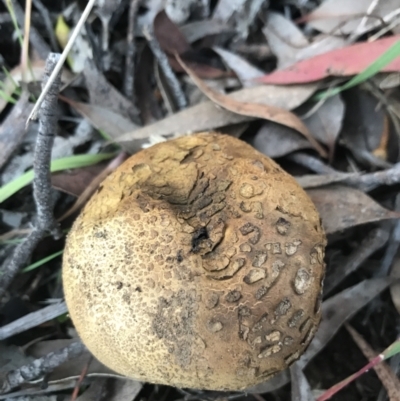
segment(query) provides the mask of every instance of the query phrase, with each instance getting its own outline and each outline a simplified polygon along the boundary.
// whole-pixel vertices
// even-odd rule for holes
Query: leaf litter
[[[208,130],[218,130],[241,138],[274,159],[306,189],[320,213],[328,238],[326,256],[327,270],[322,323],[306,354],[290,369],[249,391],[264,399],[310,400],[323,394],[325,389],[343,378],[336,371],[346,364],[348,356],[343,350],[333,354],[331,346],[338,343],[344,324],[350,320],[376,351],[384,349],[397,337],[399,299],[396,279],[398,275],[398,187],[400,183],[400,127],[398,101],[399,80],[384,71],[399,71],[397,52],[382,60],[380,56],[399,39],[396,19],[400,14],[398,0],[349,2],[328,0],[321,3],[308,0],[281,7],[272,2],[243,0],[192,1],[142,0],[134,13],[131,38],[127,33],[128,1],[103,0],[98,2],[75,46],[78,61],[63,67],[63,86],[57,113],[59,121],[53,154],[56,159],[69,156],[54,163],[52,177],[56,215],[67,233],[75,215],[83,206],[104,177],[129,154],[166,139]],[[35,0],[31,23],[34,33],[31,52],[33,77],[19,65],[19,47],[12,42],[13,24],[4,22],[5,35],[0,39],[0,63],[3,68],[0,85],[1,213],[1,237],[19,241],[28,233],[35,216],[30,182],[32,178],[33,146],[38,127],[34,124],[25,133],[24,122],[40,92],[38,88],[44,66],[44,61],[33,59],[35,48],[43,55],[43,37],[60,37],[60,31],[49,33],[49,25],[60,28],[58,16],[62,16],[65,29],[62,47],[82,12],[82,1],[44,4],[40,15]],[[52,301],[62,299],[59,258],[51,258],[62,253],[62,244],[45,237],[27,263],[35,268],[19,275],[8,291],[9,302],[0,306],[0,334],[6,336],[0,352],[0,375],[75,342],[76,335],[69,319]],[[48,375],[23,386],[9,394],[0,394],[0,399],[40,396],[67,399],[75,391],[73,398],[81,400],[105,399],[118,401],[140,399],[214,399],[221,394],[176,389],[124,380],[94,360],[90,363],[90,355],[87,351],[82,357],[65,363]],[[377,378],[367,389],[362,382],[342,389],[345,400],[376,399],[382,388]],[[188,101],[188,106],[179,111],[171,90],[171,79],[160,66],[163,61],[176,77],[175,87]],[[395,391],[397,386],[387,367],[380,377],[383,387]],[[133,43],[136,51],[128,72],[125,65],[126,50]],[[2,262],[9,256],[13,245],[2,243],[0,249]],[[155,46],[151,46],[142,33],[149,27],[153,29]],[[252,399],[250,394],[222,393],[227,398]],[[44,10],[51,21],[44,27],[39,22]],[[78,399],[76,380],[84,379]],[[135,86],[126,91],[129,74]],[[17,345],[27,351],[20,360]],[[28,309],[18,310],[17,302],[24,302]],[[389,302],[387,289],[390,284],[393,305]],[[355,364],[361,366],[366,361],[360,356]],[[20,22],[24,12],[16,7]],[[1,359],[3,353],[14,363]],[[316,362],[323,357],[323,368]],[[282,386],[292,380],[292,387]]]

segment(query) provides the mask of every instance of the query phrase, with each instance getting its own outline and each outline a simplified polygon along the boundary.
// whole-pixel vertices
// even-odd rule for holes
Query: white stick
[[[42,102],[45,97],[55,78],[62,68],[65,61],[83,25],[86,21],[96,1],[97,0],[89,0],[87,5],[72,34],[67,44],[62,53],[59,61],[55,67],[47,83],[43,89],[40,96],[35,105],[27,120],[26,126],[32,120],[37,119],[37,114]]]

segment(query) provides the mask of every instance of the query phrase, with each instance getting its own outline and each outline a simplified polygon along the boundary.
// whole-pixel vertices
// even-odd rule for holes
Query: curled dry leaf
[[[282,108],[276,107],[276,106],[250,102],[243,102],[234,100],[233,98],[215,91],[209,87],[199,78],[193,72],[181,59],[178,54],[176,55],[177,59],[188,74],[199,88],[208,98],[220,106],[232,112],[255,118],[261,118],[275,122],[292,128],[304,135],[321,156],[326,157],[326,152],[322,146],[315,140],[301,120],[294,114]]]
[[[312,114],[307,118],[303,120],[313,136],[315,138],[322,143],[328,146],[329,150],[330,160],[332,161],[337,138],[341,130],[344,116],[345,108],[344,102],[341,99],[339,94],[329,98]]]
[[[188,108],[147,126],[123,135],[116,139],[117,142],[124,142],[124,148],[132,151],[137,150],[140,143],[152,136],[161,136],[182,135],[186,133],[212,130],[229,125],[235,124],[252,120],[251,117],[240,115],[218,107],[211,101],[206,101]],[[241,102],[247,102],[251,101],[266,105],[271,104],[289,110],[293,109],[299,106],[313,94],[317,88],[316,84],[286,87],[282,86],[262,85],[250,88],[246,88],[230,93],[228,97]]]
[[[308,194],[311,198],[318,210],[322,219],[323,225],[327,234],[331,234],[335,232],[361,224],[400,217],[400,213],[388,210],[382,207],[371,198],[360,190],[340,185],[334,185],[327,187],[307,190]]]
[[[381,279],[374,279],[366,280],[350,288],[345,290],[323,302],[322,307],[322,320],[319,328],[314,338],[309,347],[297,363],[302,370],[330,341],[346,321],[354,315],[380,293],[387,288],[391,281],[388,277]],[[289,372],[286,370],[265,383],[246,389],[251,393],[261,393],[273,391],[287,384],[290,380]]]

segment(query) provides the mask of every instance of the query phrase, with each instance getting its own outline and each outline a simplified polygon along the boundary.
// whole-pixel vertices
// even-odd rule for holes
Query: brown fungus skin
[[[161,143],[135,154],[105,180],[75,222],[68,238],[63,260],[63,278],[66,300],[71,317],[80,336],[93,355],[116,372],[138,380],[189,388],[216,390],[240,390],[264,381],[293,363],[304,351],[312,339],[320,320],[320,307],[326,239],[313,203],[290,175],[284,172],[277,164],[242,141],[229,136],[213,133],[200,133]]]

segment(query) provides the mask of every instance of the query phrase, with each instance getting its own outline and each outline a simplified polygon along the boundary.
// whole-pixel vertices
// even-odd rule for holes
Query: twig
[[[41,93],[28,119],[27,124],[28,124],[30,120],[33,120],[37,118],[37,114],[42,103],[53,82],[57,76],[60,72],[67,57],[76,39],[79,34],[82,27],[86,21],[88,16],[92,9],[96,1],[97,0],[89,0],[84,11],[75,28],[68,42],[63,51],[59,60]]]
[[[84,379],[87,375],[90,365],[92,361],[93,357],[91,356],[83,368],[81,373],[77,381],[71,397],[71,400],[69,401],[75,401],[77,398],[79,393],[80,387]]]
[[[50,169],[51,148],[54,140],[54,134],[57,128],[57,119],[56,112],[58,91],[61,83],[60,73],[53,82],[48,97],[44,103],[40,113],[39,131],[36,142],[34,168],[34,197],[38,215],[36,224],[34,228],[24,241],[16,247],[14,252],[10,259],[5,261],[0,271],[0,302],[8,287],[21,268],[27,261],[40,240],[50,231],[56,238],[61,236],[54,219],[52,212],[51,192]],[[59,54],[50,53],[47,60],[46,65],[44,82],[48,79],[59,58]]]
[[[64,301],[59,303],[51,305],[37,311],[28,314],[0,328],[0,340],[4,340],[15,335],[40,325],[61,315],[67,312],[67,307]]]
[[[45,231],[49,231],[56,237],[61,237],[58,227],[53,215],[53,207],[51,198],[52,192],[51,176],[50,171],[51,157],[51,153],[57,128],[57,105],[59,89],[61,85],[61,74],[59,73],[55,78],[48,91],[47,95],[44,99],[40,111],[39,126],[39,130],[36,142],[34,158],[34,170],[35,174],[33,182],[33,190],[37,211],[37,227]],[[60,54],[51,53],[47,59],[45,75],[42,87],[46,86],[50,76],[60,58]]]
[[[29,61],[29,36],[31,25],[32,0],[26,0],[25,9],[24,33],[23,48],[22,47],[21,58],[22,81],[26,82],[27,77],[27,73]]]
[[[137,12],[139,7],[140,0],[131,0],[130,3],[128,19],[127,47],[126,52],[125,66],[124,87],[124,93],[134,104],[135,102],[134,96],[135,90],[134,90],[135,62],[136,47],[135,40],[135,30],[136,24],[135,24]]]
[[[53,370],[62,364],[77,357],[85,351],[86,347],[80,342],[75,342],[57,351],[52,352],[45,356],[37,359],[30,363],[19,368],[9,372],[2,377],[0,377],[0,393],[5,393],[22,384],[36,379]]]
[[[302,166],[307,168],[316,173],[321,174],[333,174],[337,172],[331,167],[323,162],[319,159],[315,157],[302,152],[296,152],[290,155],[289,154],[289,159]]]
[[[168,59],[166,55],[162,50],[158,42],[155,37],[151,26],[147,26],[144,30],[143,33],[153,53],[156,58],[159,65],[165,77],[170,88],[176,104],[179,110],[184,109],[187,105],[187,101],[179,82],[169,63]]]

